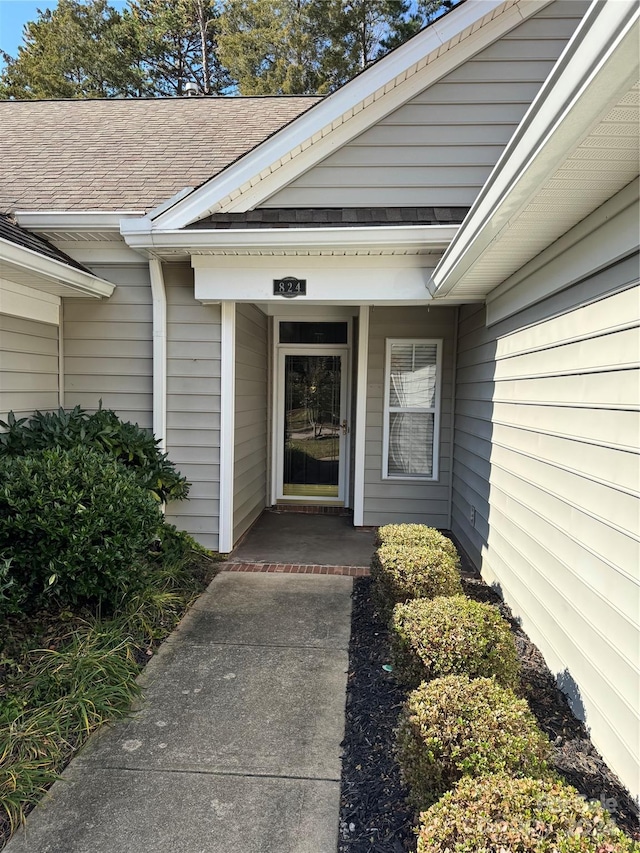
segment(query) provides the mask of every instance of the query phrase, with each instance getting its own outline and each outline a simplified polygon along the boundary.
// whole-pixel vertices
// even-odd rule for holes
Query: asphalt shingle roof
[[[191,231],[204,228],[221,230],[234,229],[324,227],[388,226],[417,225],[461,224],[468,211],[469,207],[388,207],[382,208],[363,207],[359,208],[261,208],[243,213],[220,213],[209,216],[188,226]]]
[[[48,101],[0,101],[0,211],[6,213],[18,210],[148,210],[167,200],[184,187],[200,185],[319,101],[319,97],[292,97],[74,100]]]

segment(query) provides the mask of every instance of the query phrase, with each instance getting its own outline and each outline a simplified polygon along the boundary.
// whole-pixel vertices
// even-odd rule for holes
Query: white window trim
[[[443,339],[403,338],[385,338],[385,346],[383,422],[382,480],[387,480],[411,482],[433,482],[439,480],[439,465],[441,402]],[[402,409],[402,411],[420,413],[428,413],[433,412],[434,417],[432,476],[388,474],[389,454],[389,434],[390,412],[398,410],[398,407],[389,407],[390,391],[390,375],[391,349],[394,344],[403,344],[436,345],[436,373],[435,404],[434,408],[416,407]]]

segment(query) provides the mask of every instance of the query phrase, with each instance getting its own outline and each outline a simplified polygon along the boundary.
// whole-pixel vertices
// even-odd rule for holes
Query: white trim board
[[[353,269],[336,269],[327,270],[307,268],[304,258],[292,258],[285,263],[280,259],[272,267],[263,262],[262,269],[240,268],[219,270],[209,257],[195,256],[192,260],[195,284],[195,298],[204,303],[215,303],[230,299],[240,302],[279,304],[295,302],[296,306],[327,303],[335,305],[372,304],[381,305],[426,304],[431,301],[427,288],[433,266],[420,267],[415,269],[399,267]],[[293,276],[307,280],[307,295],[290,300],[273,294],[273,280]]]
[[[61,297],[6,280],[0,278],[0,313],[21,318],[60,326],[60,315]]]
[[[233,547],[233,529],[235,441],[235,359],[236,313],[234,302],[223,302],[221,306],[221,380],[220,403],[220,486],[219,509],[219,544],[218,549],[220,553],[229,553]]]
[[[368,305],[361,305],[359,315],[356,389],[356,408],[354,424],[355,431],[354,462],[354,494],[353,521],[354,526],[364,526],[364,493],[366,454],[366,416],[368,380],[369,322],[370,309]]]

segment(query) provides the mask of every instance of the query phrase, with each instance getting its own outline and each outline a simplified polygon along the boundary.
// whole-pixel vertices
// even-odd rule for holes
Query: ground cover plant
[[[120,457],[130,453],[114,440],[119,429],[103,432],[115,441],[109,449],[93,441],[84,442],[87,417],[76,409],[66,422],[64,414],[36,417],[32,432],[14,420],[11,436],[4,432],[0,462],[0,848],[90,734],[104,723],[125,715],[139,692],[136,677],[160,641],[171,632],[191,602],[203,591],[216,572],[217,557],[165,522],[159,506],[167,483],[150,488],[149,471],[144,464],[126,464]],[[156,442],[144,434],[149,457],[157,453]],[[169,463],[175,483],[186,482]],[[110,426],[111,414],[100,422]]]

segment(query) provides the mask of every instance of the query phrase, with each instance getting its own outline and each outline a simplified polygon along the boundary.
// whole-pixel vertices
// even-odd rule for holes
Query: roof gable
[[[148,223],[146,227],[155,230],[177,229],[215,212],[236,213],[256,208],[311,168],[403,105],[529,18],[551,4],[553,0],[475,0],[455,7],[412,39],[388,55],[247,155]]]
[[[503,150],[587,9],[589,0],[560,0],[541,10],[336,151],[262,203],[263,207],[276,207],[373,205],[470,206],[473,202]]]

